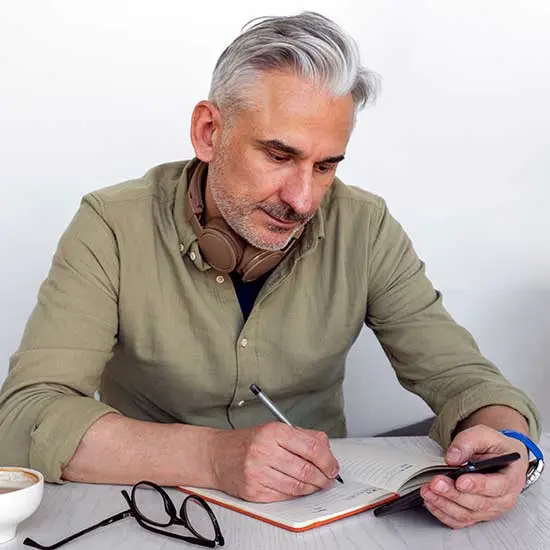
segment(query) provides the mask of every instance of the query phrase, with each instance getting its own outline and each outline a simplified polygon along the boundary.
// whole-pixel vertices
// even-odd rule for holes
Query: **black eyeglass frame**
[[[223,546],[225,542],[215,515],[206,500],[197,495],[191,494],[186,497],[181,504],[179,516],[178,517],[176,506],[166,491],[161,487],[150,481],[145,480],[137,483],[132,487],[131,497],[125,489],[120,492],[130,508],[118,513],[68,537],[48,546],[43,545],[28,537],[24,539],[23,544],[41,550],[54,550],[97,528],[109,525],[130,516],[134,518],[141,527],[149,531],[165,536],[204,547],[213,548],[218,545]],[[156,522],[142,514],[136,504],[135,497],[137,489],[145,485],[157,491],[162,497],[165,511],[170,519],[166,522]],[[215,539],[210,539],[205,537],[195,530],[189,520],[187,512],[187,503],[191,501],[195,501],[206,511],[213,525],[215,533]],[[163,530],[157,527],[168,527],[172,525],[180,525],[189,530],[195,536],[191,537]]]

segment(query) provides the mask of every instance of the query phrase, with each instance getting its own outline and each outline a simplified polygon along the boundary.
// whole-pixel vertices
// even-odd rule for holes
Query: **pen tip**
[[[344,482],[340,475],[337,475],[335,479],[342,484],[344,483]]]
[[[255,384],[251,384],[249,388],[253,394],[258,395],[261,391],[261,389]]]

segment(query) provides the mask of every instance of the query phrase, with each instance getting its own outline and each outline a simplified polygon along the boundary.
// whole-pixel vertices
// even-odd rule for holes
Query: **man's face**
[[[240,110],[222,124],[221,134],[216,142],[209,168],[206,191],[206,209],[209,216],[221,214],[233,230],[254,246],[267,250],[283,249],[295,233],[313,217],[334,177],[338,162],[342,159],[353,127],[354,117],[354,104],[351,96],[333,97],[309,82],[290,73],[265,73],[247,96],[255,107]]]

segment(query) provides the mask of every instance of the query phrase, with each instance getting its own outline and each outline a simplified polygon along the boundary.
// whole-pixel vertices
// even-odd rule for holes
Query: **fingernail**
[[[470,479],[463,479],[465,480],[460,480],[459,484],[458,482],[459,488],[459,489],[464,490],[468,490],[472,489],[474,484],[473,483]]]
[[[422,496],[424,499],[429,501],[434,499],[435,497],[434,493],[433,493],[429,490],[427,490],[422,493]]]
[[[442,480],[438,480],[435,485],[436,492],[437,491],[442,493],[447,492],[448,488],[449,488],[447,483],[446,483]]]
[[[455,447],[450,447],[447,451],[446,455],[447,459],[453,462],[457,462],[461,460],[461,454],[462,456],[461,450]]]

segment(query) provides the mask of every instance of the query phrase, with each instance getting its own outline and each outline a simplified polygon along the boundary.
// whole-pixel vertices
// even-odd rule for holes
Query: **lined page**
[[[333,453],[339,461],[341,474],[344,479],[352,478],[356,481],[386,489],[392,492],[398,492],[402,485],[417,474],[435,466],[446,466],[442,456],[410,453],[389,448],[381,442],[370,442],[366,440],[358,442],[348,439],[336,439],[331,441],[331,448]]]
[[[351,482],[342,484],[336,482],[330,488],[306,496],[283,502],[271,503],[260,505],[265,513],[266,512],[271,516],[276,516],[286,523],[297,523],[322,520],[354,509],[361,508],[367,505],[378,501],[389,495],[387,491],[374,487],[357,483]]]
[[[388,491],[364,484],[354,482],[351,478],[342,485],[336,482],[329,488],[312,494],[287,501],[270,503],[252,503],[228,495],[220,491],[189,487],[191,491],[221,504],[225,504],[271,520],[298,528],[314,522],[322,521],[362,508],[380,501],[391,495]]]

